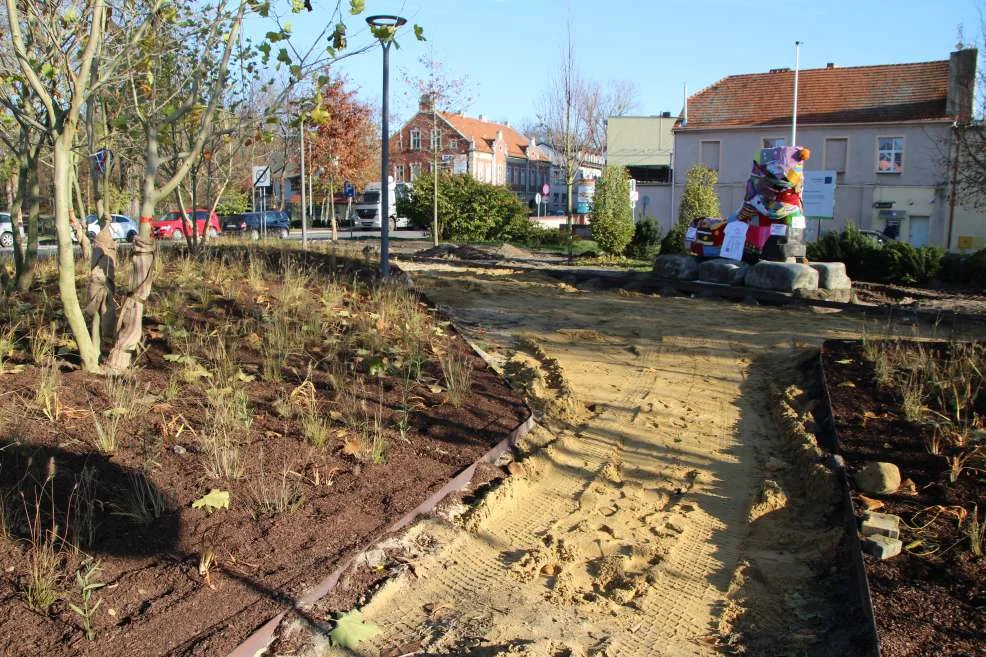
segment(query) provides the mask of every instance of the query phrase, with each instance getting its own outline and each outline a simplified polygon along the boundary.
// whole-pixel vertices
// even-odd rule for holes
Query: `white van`
[[[354,225],[359,228],[372,229],[382,229],[381,210],[382,199],[380,182],[372,182],[367,184],[362,195],[355,207],[356,215]],[[409,225],[407,217],[397,217],[397,200],[406,198],[410,191],[410,183],[397,183],[390,181],[389,187],[387,216],[390,220],[390,229],[405,228]]]

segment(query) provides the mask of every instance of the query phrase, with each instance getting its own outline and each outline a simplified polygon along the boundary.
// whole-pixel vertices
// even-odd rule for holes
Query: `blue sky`
[[[475,99],[467,113],[518,124],[535,113],[536,100],[557,67],[570,14],[576,41],[576,57],[584,76],[602,83],[616,79],[635,80],[639,93],[636,114],[677,113],[681,108],[683,83],[691,94],[725,76],[794,66],[794,41],[801,40],[801,68],[881,64],[946,59],[956,44],[959,24],[963,24],[966,42],[982,40],[978,4],[973,0],[898,0],[892,3],[873,0],[681,0],[677,2],[648,0],[366,0],[368,13],[398,13],[423,26],[428,42],[420,43],[407,33],[391,56],[391,97],[403,119],[412,109],[402,81],[403,72],[420,73],[417,59],[431,48],[451,73],[472,79]],[[380,102],[381,54],[377,50],[336,64],[353,81],[366,101]],[[296,37],[303,40],[316,34],[319,12],[294,19]],[[361,18],[350,17],[349,45],[367,42],[367,34]],[[316,7],[336,3],[318,0]]]

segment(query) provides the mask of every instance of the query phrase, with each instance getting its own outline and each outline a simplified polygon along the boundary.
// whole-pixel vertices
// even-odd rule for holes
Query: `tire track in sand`
[[[359,647],[360,655],[378,655],[397,645],[420,642],[431,655],[714,655],[708,637],[724,604],[752,494],[751,449],[764,425],[741,392],[750,353],[778,344],[778,334],[762,328],[764,311],[704,302],[686,328],[672,315],[657,316],[658,305],[684,312],[695,308],[686,301],[622,297],[616,294],[577,294],[541,283],[493,277],[478,284],[449,280],[422,280],[430,295],[450,310],[488,350],[510,351],[517,328],[537,336],[546,354],[557,361],[577,397],[597,408],[592,417],[551,437],[539,428],[531,442],[544,445],[522,461],[522,470],[488,495],[459,527],[434,520],[412,527],[406,540],[439,546],[415,560],[416,577],[404,576],[386,584],[363,610],[366,617],[385,631]],[[594,328],[600,339],[576,342],[559,331]],[[831,329],[849,326],[842,320],[832,320]],[[818,319],[802,312],[800,321]],[[318,654],[349,654],[336,649]]]

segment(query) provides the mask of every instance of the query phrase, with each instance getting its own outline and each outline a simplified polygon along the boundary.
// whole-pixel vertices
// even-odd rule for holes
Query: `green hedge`
[[[894,241],[882,246],[874,239],[865,235],[850,225],[844,233],[827,233],[815,242],[807,245],[807,255],[810,260],[825,262],[845,262],[849,278],[862,281],[911,285],[923,285],[935,280],[980,288],[986,287],[986,249],[967,256],[953,253],[946,254],[941,248],[932,246],[916,248],[905,242]]]
[[[533,229],[527,206],[504,186],[479,182],[470,175],[456,175],[441,173],[438,182],[438,199],[439,233],[442,240],[471,242],[524,240]],[[416,178],[410,196],[398,203],[398,214],[408,218],[412,226],[423,229],[431,229],[433,220],[434,182],[431,174],[425,173]]]

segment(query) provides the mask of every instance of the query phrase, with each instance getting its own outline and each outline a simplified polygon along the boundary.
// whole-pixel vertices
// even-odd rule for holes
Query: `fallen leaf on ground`
[[[336,626],[328,635],[333,646],[342,647],[355,650],[360,642],[374,636],[380,632],[379,626],[364,622],[362,612],[355,609],[349,612],[343,613],[335,619]]]
[[[858,496],[860,502],[866,509],[871,511],[876,510],[883,507],[884,503],[883,501],[868,497],[863,495]]]

